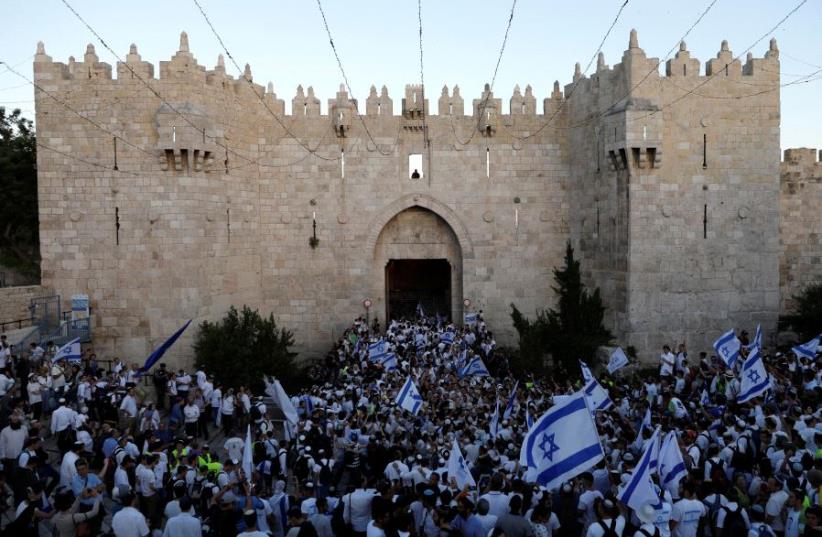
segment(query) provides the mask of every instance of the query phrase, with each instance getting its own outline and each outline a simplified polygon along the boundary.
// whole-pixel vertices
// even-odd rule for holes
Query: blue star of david
[[[553,462],[553,455],[560,449],[554,441],[555,435],[553,434],[543,434],[539,447],[544,453],[543,458],[548,460],[549,462]]]
[[[749,372],[748,377],[751,381],[753,383],[757,383],[760,379],[760,375],[757,370],[753,370]]]

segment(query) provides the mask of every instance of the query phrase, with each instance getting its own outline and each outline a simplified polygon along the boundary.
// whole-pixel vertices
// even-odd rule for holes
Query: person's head
[[[288,523],[290,527],[299,526],[304,521],[303,514],[300,508],[295,506],[289,509],[287,515]],[[255,517],[256,519],[256,512]]]
[[[687,479],[681,481],[680,488],[681,494],[683,498],[687,499],[691,499],[695,496],[696,492],[696,487],[693,481]]]
[[[119,495],[121,504],[125,507],[134,506],[136,498],[135,493],[129,490]]]
[[[583,486],[586,490],[590,490],[593,486],[594,481],[592,473],[588,472],[583,472],[580,476],[580,480]]]
[[[251,509],[243,511],[243,519],[245,523],[247,532],[251,532],[257,530],[257,516],[255,510]],[[289,510],[289,521],[290,519],[290,512]]]
[[[606,498],[606,499],[599,501],[599,507],[598,507],[601,519],[613,519],[619,515],[619,508],[614,500],[610,498]]]
[[[510,514],[515,515],[520,515],[521,513],[523,503],[522,502],[522,497],[517,494],[510,497],[509,504],[509,510]]]
[[[183,495],[183,496],[179,498],[179,506],[182,512],[190,512],[193,503],[191,498],[187,495]]]
[[[788,505],[798,510],[802,509],[805,498],[805,491],[799,488],[790,491],[788,502]]]
[[[78,476],[84,479],[88,476],[88,470],[89,472],[88,464],[85,459],[80,458],[75,462],[75,466]]]
[[[464,518],[468,518],[473,511],[474,507],[473,503],[467,498],[461,497],[458,501],[457,506],[457,510],[460,516]]]
[[[65,490],[60,492],[55,495],[55,509],[60,512],[67,511],[73,504],[74,500],[73,496],[69,490]]]
[[[480,498],[477,504],[477,513],[482,516],[488,515],[490,509],[490,505],[488,500]]]
[[[819,527],[822,523],[822,506],[814,505],[807,508],[805,512],[806,527],[815,528]]]

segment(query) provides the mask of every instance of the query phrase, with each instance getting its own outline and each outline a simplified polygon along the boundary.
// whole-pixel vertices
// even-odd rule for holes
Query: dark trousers
[[[221,418],[223,427],[224,434],[227,438],[229,436],[233,430],[233,423],[234,415],[222,414]]]

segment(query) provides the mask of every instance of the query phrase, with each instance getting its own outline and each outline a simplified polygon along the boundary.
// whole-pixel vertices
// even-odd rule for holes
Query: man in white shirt
[[[134,507],[136,498],[133,493],[129,492],[119,498],[124,507],[113,516],[111,524],[115,537],[145,537],[149,535],[149,530],[145,516]]]
[[[15,413],[11,415],[10,422],[7,426],[0,431],[0,456],[3,460],[6,468],[13,468],[14,461],[18,458],[23,449],[24,444],[29,435],[27,427],[23,425],[20,415]]]
[[[78,441],[73,443],[71,448],[63,457],[60,469],[60,486],[65,487],[70,487],[74,476],[78,474],[75,465],[76,461],[80,458],[80,454],[84,448],[84,444]]]
[[[202,525],[199,519],[193,516],[192,505],[192,499],[185,494],[179,501],[180,512],[167,520],[163,534],[163,537],[202,537]]]
[[[660,377],[669,377],[673,376],[675,366],[676,362],[676,359],[668,345],[664,345],[662,354],[660,356]]]
[[[585,472],[579,476],[584,489],[580,494],[577,509],[582,516],[583,526],[583,532],[587,531],[588,527],[596,520],[595,506],[598,500],[604,499],[602,493],[594,489],[594,482],[593,475],[589,472]]]
[[[682,482],[680,487],[682,499],[674,503],[671,517],[672,537],[696,537],[700,519],[707,515],[707,509],[703,503],[696,498],[696,491],[693,483],[687,480]]]
[[[58,402],[60,406],[52,412],[52,416],[50,422],[50,430],[53,436],[57,436],[58,447],[61,451],[65,451],[69,448],[70,436],[70,432],[76,425],[77,413],[71,408],[66,405],[66,399],[60,398]]]
[[[501,492],[503,483],[501,474],[494,474],[491,478],[488,492],[480,497],[481,501],[483,499],[487,501],[489,506],[489,514],[498,517],[508,513],[508,505],[510,501],[510,497],[502,492]]]
[[[138,412],[138,410],[136,398],[134,394],[134,388],[132,387],[128,389],[128,390],[119,407],[125,423],[123,429],[129,428],[134,431],[135,422]]]
[[[771,477],[768,481],[768,487],[770,494],[765,507],[766,521],[777,534],[784,532],[785,528],[783,516],[783,508],[788,499],[789,495],[784,489],[783,483],[777,478]]]
[[[368,524],[371,519],[371,505],[373,498],[376,494],[375,490],[365,488],[366,481],[364,477],[362,484],[354,492],[343,497],[345,521],[351,523],[354,533],[366,533]]]
[[[5,396],[11,389],[15,385],[15,380],[5,375],[4,373],[0,372],[0,397]]]

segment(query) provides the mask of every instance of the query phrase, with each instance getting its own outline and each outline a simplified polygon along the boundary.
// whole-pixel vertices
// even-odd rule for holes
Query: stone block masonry
[[[0,323],[9,323],[16,320],[27,319],[31,317],[30,305],[32,299],[49,294],[44,288],[38,285],[31,286],[21,286],[0,288]],[[7,326],[8,331],[18,327],[15,323]],[[28,326],[24,322],[23,327]]]
[[[104,133],[41,91],[36,94],[37,139],[66,155],[43,149],[37,153],[43,283],[65,296],[88,292],[95,312],[95,347],[138,361],[189,318],[218,320],[230,305],[246,304],[274,314],[281,324],[293,330],[303,356],[321,355],[362,310],[362,299],[372,298],[371,314],[385,320],[387,305],[386,265],[394,259],[442,259],[450,263],[450,316],[462,319],[464,297],[484,312],[500,343],[515,344],[509,303],[529,314],[554,303],[551,270],[562,261],[566,240],[577,248],[588,283],[602,287],[609,323],[622,345],[634,345],[649,360],[663,344],[687,340],[694,351],[708,348],[712,340],[728,327],[775,329],[780,301],[779,59],[775,40],[763,57],[737,61],[724,41],[703,75],[684,45],[660,76],[658,60],[646,57],[633,31],[621,62],[609,69],[602,57],[591,77],[577,72],[562,92],[558,81],[539,111],[532,87],[514,88],[509,115],[487,86],[467,111],[458,87],[442,89],[435,115],[419,85],[406,86],[398,116],[387,88],[372,88],[363,108],[342,89],[324,107],[310,86],[297,88],[290,116],[271,85],[256,84],[249,66],[238,79],[228,75],[221,57],[210,71],[197,62],[183,33],[177,53],[157,70],[132,47],[125,62],[113,68],[88,47],[82,61],[54,62],[39,44],[34,64],[35,81],[52,95],[111,130]],[[170,360],[191,363],[191,329],[173,350]],[[417,179],[407,165],[422,160]],[[310,248],[315,222],[318,245]]]

